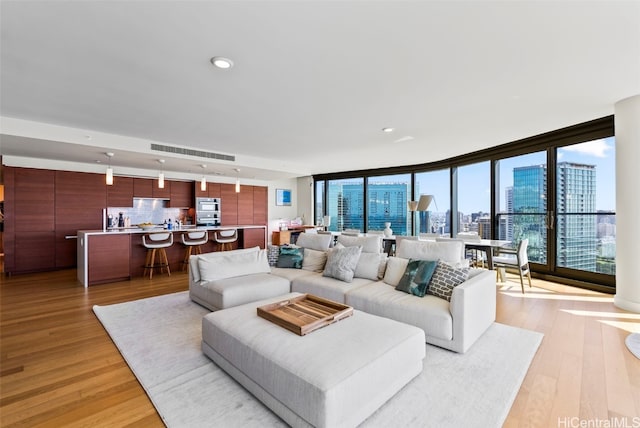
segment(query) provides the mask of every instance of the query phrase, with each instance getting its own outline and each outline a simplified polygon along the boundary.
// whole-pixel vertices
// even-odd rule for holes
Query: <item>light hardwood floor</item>
[[[84,288],[77,283],[75,270],[0,278],[0,427],[25,426],[130,426],[159,427],[163,425],[152,404],[91,310],[94,304],[104,305],[186,290],[188,286],[186,273],[175,272],[169,277],[160,274],[152,280],[142,279]],[[498,305],[497,322],[543,332],[545,336],[505,422],[505,427],[574,427],[580,421],[626,420],[631,425],[640,413],[640,362],[625,348],[624,339],[630,331],[640,332],[640,315],[627,313],[614,307],[611,296],[534,279],[534,287],[522,295],[517,282],[497,286]]]

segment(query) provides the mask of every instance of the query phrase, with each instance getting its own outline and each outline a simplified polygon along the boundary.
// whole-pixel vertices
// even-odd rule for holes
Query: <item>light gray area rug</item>
[[[629,350],[633,355],[639,359],[640,359],[640,333],[631,333],[626,337],[625,342],[626,345]]]
[[[167,427],[254,427],[287,426],[280,419],[204,355],[201,351],[201,319],[209,311],[189,300],[188,291],[108,306],[94,306],[94,311],[147,393]],[[363,423],[362,427],[500,427],[503,423],[542,339],[543,334],[495,323],[466,354],[459,354],[427,345],[423,372]]]

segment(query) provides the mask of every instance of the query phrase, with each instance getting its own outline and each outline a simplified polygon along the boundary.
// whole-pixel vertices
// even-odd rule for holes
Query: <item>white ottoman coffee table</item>
[[[422,329],[355,310],[352,316],[303,336],[299,335],[257,316],[257,307],[301,295],[292,293],[211,313],[203,318],[202,332],[203,336],[202,347],[204,353],[286,422],[292,426],[347,427],[357,426],[379,408],[422,370],[425,353],[425,337]]]

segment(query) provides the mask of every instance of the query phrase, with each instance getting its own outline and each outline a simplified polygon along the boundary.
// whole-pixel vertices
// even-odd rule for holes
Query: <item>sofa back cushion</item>
[[[266,250],[262,250],[258,247],[253,248],[229,251],[223,251],[192,256],[190,264],[193,280],[197,282],[201,280],[210,281],[251,274],[258,273],[270,273],[270,268],[268,264]]]
[[[189,271],[192,278],[195,283],[201,280],[198,263],[199,259],[216,259],[222,256],[227,255],[258,252],[261,250],[259,246],[249,248],[233,250],[229,251],[224,251],[205,253],[198,255],[192,255],[189,260]]]
[[[320,251],[325,251],[329,249],[331,241],[333,237],[331,235],[312,233],[300,233],[296,241],[296,245],[303,248],[308,249]]]
[[[302,269],[315,272],[323,272],[327,259],[327,251],[319,251],[311,249],[304,248],[304,257],[302,267]]]
[[[464,244],[462,241],[452,240],[440,242],[412,240],[403,240],[397,245],[396,254],[397,257],[407,259],[432,260],[441,260],[454,266],[459,266],[464,265],[465,259],[461,256],[464,252]]]
[[[396,287],[399,283],[404,274],[410,259],[406,259],[397,257],[389,257],[387,260],[386,269],[383,280],[387,284]]]
[[[360,246],[362,247],[362,253],[382,253],[382,235],[364,236],[350,236],[342,234],[338,236],[337,242],[347,247]]]

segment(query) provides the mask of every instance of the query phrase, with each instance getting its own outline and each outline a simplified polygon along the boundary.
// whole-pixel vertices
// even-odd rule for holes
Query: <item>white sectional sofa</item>
[[[398,245],[396,257],[387,257],[381,250],[381,238],[377,236],[357,237],[339,236],[338,247],[355,247],[361,248],[351,282],[327,276],[327,268],[321,269],[323,255],[331,261],[332,255],[326,235],[301,234],[298,243],[305,257],[300,268],[272,267],[267,274],[263,263],[235,271],[239,275],[211,280],[207,270],[201,275],[198,269],[211,267],[207,263],[227,263],[239,256],[228,254],[226,259],[208,255],[191,256],[190,265],[190,295],[193,300],[213,310],[220,309],[285,293],[279,291],[285,288],[278,279],[287,282],[287,291],[308,293],[350,305],[359,310],[419,327],[424,331],[427,343],[461,353],[465,352],[496,319],[496,297],[495,278],[492,272],[481,269],[468,269],[468,278],[450,291],[450,300],[429,294],[420,297],[396,289],[410,260],[440,260],[465,273],[464,244],[458,241],[444,242],[414,241],[404,240]],[[225,267],[224,272],[233,273],[233,269]],[[228,293],[233,298],[219,297]],[[250,249],[241,251],[266,252]]]

